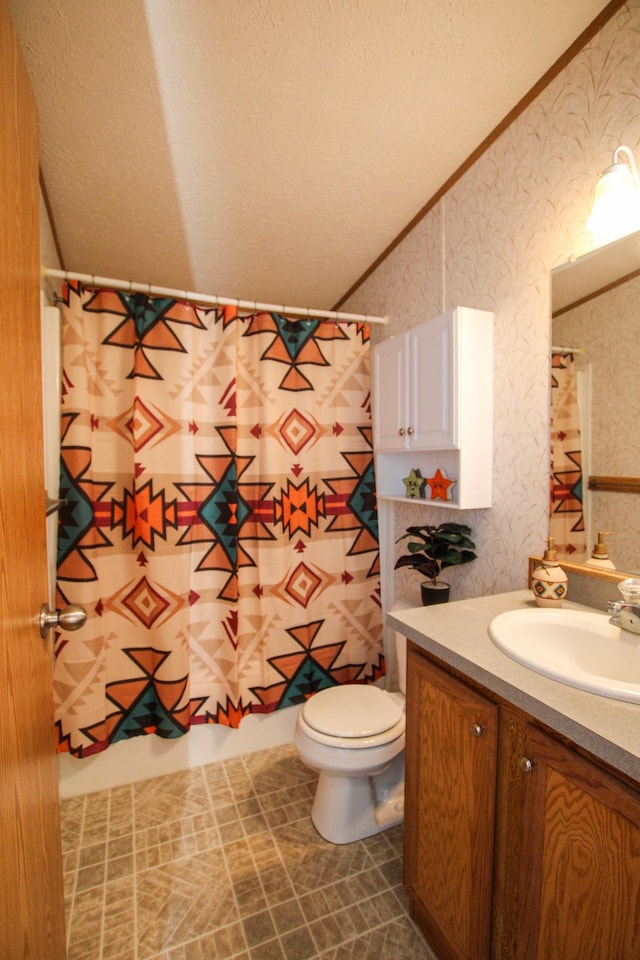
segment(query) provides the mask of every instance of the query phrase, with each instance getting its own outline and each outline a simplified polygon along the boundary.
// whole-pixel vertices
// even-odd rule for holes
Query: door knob
[[[48,631],[53,628],[58,627],[64,630],[73,631],[78,629],[83,626],[86,621],[86,612],[83,606],[75,604],[70,604],[60,610],[50,610],[47,604],[42,604],[40,611],[39,620],[40,632],[42,639],[46,638]]]

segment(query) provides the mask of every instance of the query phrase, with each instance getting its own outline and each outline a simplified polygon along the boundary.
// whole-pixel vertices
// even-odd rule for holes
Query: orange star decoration
[[[425,480],[431,491],[430,500],[441,499],[446,501],[453,499],[453,487],[456,481],[449,480],[444,471],[439,468],[435,471],[434,476]]]

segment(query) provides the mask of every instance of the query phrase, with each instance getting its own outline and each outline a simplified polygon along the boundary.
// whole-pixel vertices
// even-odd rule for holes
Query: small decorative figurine
[[[409,476],[403,479],[406,489],[406,496],[409,498],[424,498],[425,479],[421,475],[420,469],[411,469]]]
[[[453,499],[453,488],[456,481],[448,479],[445,471],[440,468],[437,468],[433,477],[427,478],[426,482],[430,488],[430,500],[441,499],[445,501]]]

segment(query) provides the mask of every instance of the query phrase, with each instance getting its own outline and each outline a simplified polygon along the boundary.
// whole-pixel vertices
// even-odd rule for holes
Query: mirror
[[[556,512],[565,512],[569,520],[565,537],[559,536],[558,517],[551,519],[550,530],[559,547],[559,560],[588,561],[599,530],[608,532],[605,538],[610,558],[619,573],[640,574],[640,233],[635,233],[600,248],[552,271],[552,372],[555,418],[552,430],[553,467],[552,474]],[[580,423],[577,431],[566,408],[572,405],[577,390]],[[577,382],[563,388],[564,378],[576,374]],[[584,515],[584,531],[579,529],[580,499]],[[582,458],[582,481],[575,465]],[[570,357],[554,348],[570,348]],[[588,566],[584,572],[605,568]],[[565,442],[564,453],[558,448]]]

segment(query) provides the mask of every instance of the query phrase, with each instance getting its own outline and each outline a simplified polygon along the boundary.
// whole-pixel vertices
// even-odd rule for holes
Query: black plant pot
[[[423,581],[421,585],[422,604],[425,606],[449,602],[450,585],[440,581]]]

